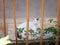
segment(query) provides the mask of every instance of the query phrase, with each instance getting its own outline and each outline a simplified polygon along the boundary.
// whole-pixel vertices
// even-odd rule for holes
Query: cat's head
[[[38,18],[33,18],[33,22],[37,29],[40,28],[40,19]]]

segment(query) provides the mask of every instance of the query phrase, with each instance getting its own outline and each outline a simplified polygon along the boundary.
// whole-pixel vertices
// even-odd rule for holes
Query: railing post
[[[42,44],[43,40],[43,33],[44,29],[43,29],[44,17],[44,0],[41,0],[41,21],[40,21],[41,23],[40,27],[41,26],[40,36],[41,34],[40,39],[40,45],[44,45]]]
[[[60,15],[60,0],[58,0],[58,11],[57,22],[57,28],[56,32],[57,30],[56,39],[56,45],[58,45],[58,41],[59,29],[59,23],[60,19],[59,21]]]
[[[29,8],[30,4],[30,0],[26,0],[26,45],[28,45],[28,36],[29,24],[29,14],[30,16],[29,11],[30,11]]]
[[[4,31],[4,36],[6,36],[7,35],[6,30],[6,20],[5,9],[5,0],[2,0],[2,11],[3,19]]]
[[[17,35],[16,24],[16,12],[14,0],[12,0],[12,6],[14,17],[14,25],[15,33],[16,41],[16,45],[18,45]]]

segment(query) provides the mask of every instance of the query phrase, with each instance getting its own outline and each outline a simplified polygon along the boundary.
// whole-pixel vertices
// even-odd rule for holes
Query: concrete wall
[[[57,5],[58,7],[57,3],[58,5],[58,0],[45,0],[45,17],[56,17],[57,15]],[[30,0],[30,16],[33,17],[40,17],[41,13],[41,0]],[[17,0],[19,1],[15,0],[16,13],[17,17],[18,18],[22,18],[26,17],[26,0]],[[5,0],[5,3],[6,15],[7,18],[12,18],[13,16],[12,5],[11,0]],[[1,0],[0,1],[0,19],[2,16],[2,4]]]

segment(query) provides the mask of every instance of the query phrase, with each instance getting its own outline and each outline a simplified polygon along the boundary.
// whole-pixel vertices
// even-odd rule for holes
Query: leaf
[[[24,30],[24,28],[21,29]]]
[[[51,23],[52,23],[53,19],[51,19],[47,20]]]
[[[54,27],[50,27],[45,29],[46,33],[45,31],[46,34],[47,32],[50,33],[51,32],[56,35],[56,28]],[[53,38],[54,36],[50,38],[49,39],[50,44],[51,43],[55,41],[55,38]]]
[[[34,33],[34,30],[30,29],[29,31],[30,33]]]
[[[51,33],[56,34],[56,28],[52,27],[50,27],[43,30],[47,31],[45,33],[49,32],[53,32]]]
[[[24,28],[18,28],[19,33],[23,33]]]

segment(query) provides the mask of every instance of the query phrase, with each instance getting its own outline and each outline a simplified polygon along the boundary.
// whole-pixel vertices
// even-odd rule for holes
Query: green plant
[[[50,27],[43,30],[47,31],[44,33],[46,33],[49,32],[47,33],[52,32],[54,34],[56,34],[56,28],[54,27]]]
[[[23,33],[24,28],[18,28],[16,29],[20,32],[18,33]]]
[[[58,21],[54,20],[52,18],[47,20],[49,21],[47,22],[54,23],[56,24],[57,22]]]
[[[21,35],[23,32],[24,28],[17,28],[19,38],[22,39],[22,35]],[[20,34],[20,35],[19,36],[19,34]]]
[[[50,27],[43,30],[47,31],[44,33],[48,33],[46,32],[50,33],[50,31],[53,35],[54,36],[50,38],[49,39],[50,42],[54,42],[55,40],[55,36],[54,35],[56,35],[56,28],[54,27]]]
[[[52,23],[53,21],[53,19],[49,19],[48,22]]]
[[[30,29],[29,31],[32,35],[34,32],[34,30]]]

